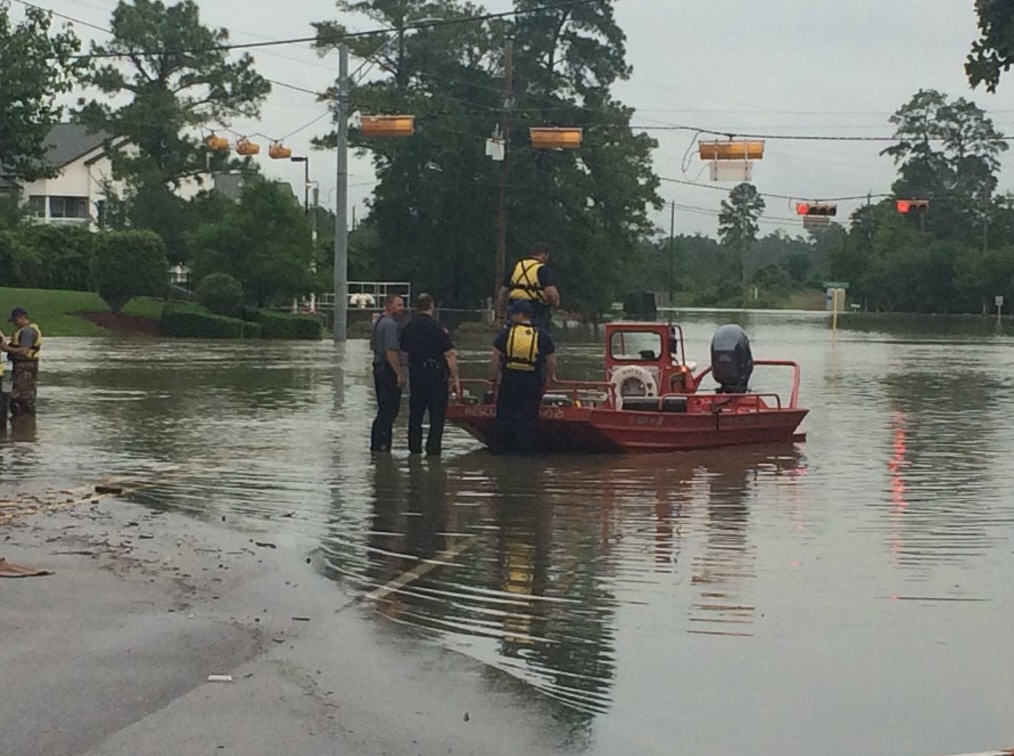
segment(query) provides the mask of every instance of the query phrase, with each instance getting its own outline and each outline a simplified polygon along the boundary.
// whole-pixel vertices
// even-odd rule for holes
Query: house
[[[45,162],[56,171],[56,176],[23,183],[19,191],[35,217],[47,223],[80,225],[86,227],[96,227],[105,197],[104,187],[112,180],[112,164],[104,146],[109,135],[103,132],[90,134],[84,125],[67,123],[54,126],[46,138]]]

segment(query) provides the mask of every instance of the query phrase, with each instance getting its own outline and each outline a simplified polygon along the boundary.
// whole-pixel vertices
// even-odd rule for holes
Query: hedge
[[[169,264],[166,258],[165,245],[161,237],[150,231],[101,232],[95,240],[95,251],[92,266],[98,292],[114,313],[119,313],[124,305],[134,296],[146,295],[157,296],[164,295],[168,287]]]
[[[190,305],[170,302],[164,306],[162,314],[162,327],[167,335],[179,337],[225,339],[254,338],[253,331],[249,328],[250,324],[238,319],[215,315]]]
[[[270,339],[297,340],[319,340],[321,336],[321,322],[315,317],[292,315],[250,308],[243,308],[242,316],[244,320],[256,323],[261,326],[263,338]]]
[[[90,291],[95,289],[92,266],[95,250],[95,235],[84,228],[33,224],[0,231],[0,279],[7,287],[76,290]]]

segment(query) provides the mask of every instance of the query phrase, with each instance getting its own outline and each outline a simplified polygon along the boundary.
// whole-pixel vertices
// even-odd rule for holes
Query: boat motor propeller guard
[[[753,368],[753,361],[748,337],[739,325],[729,324],[720,327],[714,334],[711,344],[711,353],[712,373],[716,381],[720,386],[718,393],[740,394],[746,393]]]

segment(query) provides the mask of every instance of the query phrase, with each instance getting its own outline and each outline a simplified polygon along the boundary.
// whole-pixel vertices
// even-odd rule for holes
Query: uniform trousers
[[[533,372],[503,369],[497,399],[497,420],[493,451],[500,453],[530,453],[536,451],[538,446],[537,428],[543,390],[542,379],[538,372]]]
[[[371,430],[371,451],[391,451],[393,431],[393,425],[399,411],[402,391],[397,382],[397,375],[388,362],[378,364],[374,364],[374,380],[378,406],[378,411]]]
[[[424,414],[429,413],[429,429],[426,441],[426,454],[431,455],[440,455],[442,446],[442,438],[449,399],[448,382],[448,372],[444,361],[427,360],[418,365],[410,366],[410,382],[408,444],[411,453],[422,453],[422,423]]]

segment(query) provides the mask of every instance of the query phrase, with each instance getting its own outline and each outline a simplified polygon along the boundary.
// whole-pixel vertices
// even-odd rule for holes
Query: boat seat
[[[623,398],[623,410],[628,411],[651,412],[687,413],[687,397],[670,396],[662,397],[646,397],[628,396]]]

